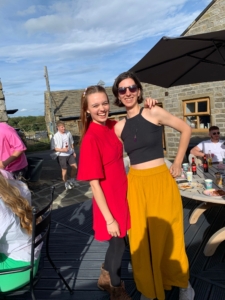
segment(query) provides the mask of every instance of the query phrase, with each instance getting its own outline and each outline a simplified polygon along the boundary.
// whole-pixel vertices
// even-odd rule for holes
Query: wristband
[[[116,220],[115,219],[110,223],[106,225],[110,225],[114,223],[113,222]]]

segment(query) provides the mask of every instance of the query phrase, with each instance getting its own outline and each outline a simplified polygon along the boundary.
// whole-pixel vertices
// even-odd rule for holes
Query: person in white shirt
[[[211,126],[209,129],[209,133],[210,139],[205,141],[200,142],[198,145],[191,149],[190,154],[194,155],[195,157],[202,158],[203,158],[205,154],[207,158],[209,154],[210,152],[212,156],[212,162],[214,163],[218,162],[222,162],[224,157],[225,157],[225,145],[223,140],[220,140],[220,134],[219,127],[215,126]]]
[[[26,266],[30,264],[31,252],[31,246],[32,218],[31,194],[26,184],[13,178],[11,173],[0,169],[0,248],[0,271]],[[29,270],[22,273],[8,274],[0,276],[0,292],[7,292],[23,286],[30,281],[30,270]],[[42,244],[42,242],[35,250],[34,275],[37,272]]]
[[[77,171],[76,154],[74,148],[74,141],[71,133],[65,129],[65,123],[61,121],[57,121],[57,127],[58,131],[53,137],[52,141],[51,148],[55,150],[57,155],[57,159],[62,170],[62,178],[65,183],[65,186],[66,190],[73,188],[75,186],[79,186],[79,185],[75,179]],[[67,166],[70,165],[71,169],[70,179],[68,181],[67,176]]]

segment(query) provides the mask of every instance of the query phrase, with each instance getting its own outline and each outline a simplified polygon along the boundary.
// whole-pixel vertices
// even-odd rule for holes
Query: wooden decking
[[[74,300],[105,300],[109,299],[108,293],[98,290],[96,284],[107,247],[107,243],[101,243],[97,242],[93,239],[92,224],[92,210],[91,199],[86,201],[57,209],[53,211],[52,218],[52,225],[50,243],[50,250],[51,256],[57,266],[61,268],[63,274],[67,279],[71,287],[76,291],[71,296],[62,284],[46,259],[42,277],[36,286],[35,293],[37,300],[51,299]],[[190,280],[195,290],[196,295],[195,300],[221,300],[225,299],[225,245],[224,241],[218,248],[213,256],[209,257],[204,256],[203,251],[204,247],[210,236],[220,228],[225,225],[225,207],[220,206],[211,208],[203,215],[200,218],[196,224],[190,225],[188,219],[191,211],[199,204],[196,201],[183,198],[184,213],[185,235],[186,248],[190,264]],[[127,248],[123,258],[122,271],[122,277],[125,282],[126,288],[133,300],[140,300],[140,293],[136,290],[132,275],[132,271],[130,261],[129,249]],[[173,290],[166,293],[166,300],[178,300],[178,288],[173,288]],[[29,293],[22,296],[14,297],[12,299],[31,299]]]

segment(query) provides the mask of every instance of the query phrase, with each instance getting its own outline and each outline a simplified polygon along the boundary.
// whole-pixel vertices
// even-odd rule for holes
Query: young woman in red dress
[[[109,241],[109,246],[101,270],[101,274],[98,280],[98,287],[109,292],[111,300],[132,300],[125,290],[124,284],[121,280],[120,273],[122,257],[125,249],[125,238],[127,231],[130,227],[130,218],[127,199],[126,195],[127,191],[127,179],[123,161],[123,146],[113,131],[116,121],[108,120],[109,106],[109,100],[104,88],[100,86],[89,86],[82,96],[81,103],[81,116],[82,128],[80,154],[77,180],[89,180],[93,195],[93,228],[95,232],[95,239],[101,241]]]

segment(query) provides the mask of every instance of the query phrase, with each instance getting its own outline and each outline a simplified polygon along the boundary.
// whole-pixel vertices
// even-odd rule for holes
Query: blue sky
[[[92,84],[97,84],[100,80],[104,81],[106,86],[111,86],[114,80],[118,74],[129,69],[135,64],[158,42],[162,36],[178,36],[184,31],[211,1],[207,0],[159,0],[155,1],[145,0],[114,0],[110,1],[100,0],[15,0],[0,0],[0,26],[1,30],[0,41],[0,76],[3,86],[7,109],[20,109],[17,113],[11,116],[44,115],[44,93],[46,86],[43,67],[47,65],[51,90],[81,89]]]

